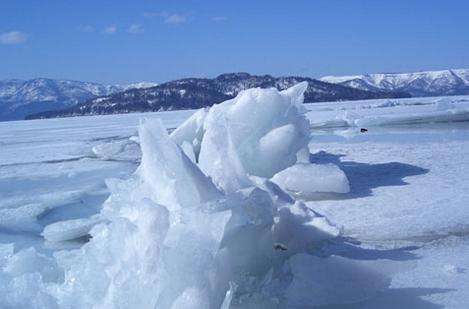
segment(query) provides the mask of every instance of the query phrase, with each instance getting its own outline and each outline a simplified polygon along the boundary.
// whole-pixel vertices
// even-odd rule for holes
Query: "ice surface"
[[[454,233],[464,235],[468,228],[469,213],[465,206],[469,193],[468,188],[469,178],[468,174],[469,134],[467,122],[456,125],[433,125],[429,126],[371,129],[365,135],[359,132],[350,137],[315,135],[311,148],[313,162],[337,164],[344,172],[350,181],[351,192],[341,199],[327,199],[308,203],[311,207],[325,215],[334,222],[343,226],[346,234],[364,240],[414,240],[433,239]]]
[[[313,112],[308,113],[312,127],[317,128],[340,127],[359,127],[382,126],[445,122],[460,122],[469,120],[469,99],[466,97],[446,97],[442,98],[418,98],[395,100],[377,100],[346,102],[338,104],[333,108],[324,108],[321,103],[308,105],[309,109],[314,111],[323,109],[320,116]]]
[[[288,308],[294,306],[326,305],[365,308],[431,308],[438,305],[457,308],[467,303],[467,221],[467,131],[465,125],[435,125],[414,128],[370,127],[368,133],[314,130],[309,152],[299,140],[297,123],[302,123],[299,87],[282,93],[258,90],[200,113],[193,125],[186,126],[180,140],[165,133],[192,115],[194,111],[148,114],[148,118],[161,117],[164,125],[149,118],[141,124],[139,138],[133,138],[139,115],[91,117],[11,123],[8,127],[0,125],[0,209],[5,216],[0,233],[0,303],[7,308]],[[306,116],[314,122],[347,112],[347,121],[395,114],[400,117],[405,113],[416,115],[465,108],[465,98],[396,100],[385,104],[381,101],[305,105],[312,111]],[[337,188],[346,183],[337,175],[342,171],[350,183],[350,192],[305,203],[295,200],[297,190],[283,189],[268,178],[276,174],[289,174],[299,164],[312,184]],[[296,109],[290,120],[271,112],[280,106],[280,96]],[[410,271],[392,275],[392,284],[382,270],[389,264],[405,264]],[[253,140],[242,128],[251,124],[243,118],[258,120],[263,130]],[[331,167],[320,182],[312,173],[317,165]],[[255,162],[272,159],[258,171],[245,162],[248,157]],[[78,238],[82,240],[69,247],[48,245]],[[140,152],[130,155],[129,147],[139,151],[138,139],[143,151],[142,163],[136,172]],[[243,104],[264,113],[260,116],[245,114]],[[204,142],[216,151],[217,155],[202,152]],[[398,248],[402,244],[419,244],[419,249]],[[244,148],[243,139],[255,146],[252,153]],[[217,168],[210,167],[210,157],[221,162]],[[303,178],[294,185],[311,189]],[[337,172],[332,182],[323,181]],[[265,102],[272,110],[261,110]],[[205,175],[204,169],[211,169],[211,175]]]
[[[389,286],[391,280],[371,267],[366,265],[366,262],[357,262],[342,257],[334,256],[326,258],[321,258],[305,254],[298,254],[289,259],[289,264],[293,277],[291,285],[287,288],[286,297],[287,307],[307,307],[333,304],[339,300],[343,303],[352,303],[367,299]]]

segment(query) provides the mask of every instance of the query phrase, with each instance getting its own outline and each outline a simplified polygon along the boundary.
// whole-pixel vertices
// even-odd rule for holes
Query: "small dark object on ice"
[[[286,251],[288,248],[284,245],[280,243],[275,243],[274,245],[274,249],[277,250]]]
[[[364,128],[361,128],[360,131],[362,133],[368,132],[368,129]]]

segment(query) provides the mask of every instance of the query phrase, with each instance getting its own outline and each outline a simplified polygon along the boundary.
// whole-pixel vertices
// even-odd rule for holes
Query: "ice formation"
[[[48,241],[54,242],[58,242],[77,239],[87,236],[92,227],[100,222],[100,218],[82,218],[80,219],[76,219],[56,222],[48,225],[45,227],[42,233],[43,237]]]
[[[251,89],[241,92],[236,98],[214,106],[209,110],[203,125],[204,134],[201,144],[199,163],[203,171],[213,178],[216,184],[219,180],[219,175],[212,175],[221,170],[217,167],[211,164],[213,158],[222,155],[222,152],[227,151],[230,159],[240,163],[246,174],[265,177],[271,177],[276,173],[296,163],[296,153],[307,146],[309,141],[309,123],[303,114],[302,101],[308,83],[301,83],[280,93],[275,89]],[[222,142],[226,144],[225,148],[218,144]]]
[[[274,89],[252,89],[241,92],[236,98],[197,112],[169,136],[158,120],[142,120],[139,130],[139,142],[142,153],[141,163],[135,174],[127,180],[107,179],[107,185],[111,193],[100,213],[91,218],[52,223],[43,230],[43,237],[52,242],[66,241],[89,235],[90,240],[77,249],[57,251],[53,257],[47,257],[31,248],[14,252],[13,246],[0,246],[0,288],[8,292],[0,294],[0,302],[8,307],[70,308],[285,308],[360,301],[390,284],[386,277],[360,264],[338,257],[321,255],[322,248],[340,236],[340,230],[321,215],[295,199],[282,189],[306,192],[347,192],[349,183],[338,167],[314,165],[308,162],[309,125],[301,105],[307,84],[302,83],[280,93]],[[34,290],[27,299],[21,296],[27,288]]]
[[[92,149],[92,151],[95,156],[104,160],[131,160],[137,157],[142,156],[138,148],[138,140],[133,138],[129,138],[124,140],[105,143],[96,145]]]
[[[350,189],[349,183],[347,178],[343,171],[337,166],[331,163],[325,164],[298,163],[286,169],[281,171],[273,176],[272,181],[285,190],[300,196],[311,196],[317,193],[348,193]]]

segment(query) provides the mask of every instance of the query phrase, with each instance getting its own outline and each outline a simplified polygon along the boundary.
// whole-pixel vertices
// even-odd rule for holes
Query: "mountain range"
[[[32,115],[27,118],[43,118],[72,116],[139,112],[198,108],[215,104],[234,97],[242,90],[255,87],[265,88],[270,87],[275,87],[282,90],[302,81],[307,81],[309,85],[305,95],[305,102],[351,100],[385,98],[408,97],[410,94],[383,90],[372,91],[357,89],[346,86],[329,83],[306,77],[275,77],[268,75],[253,75],[246,73],[227,73],[212,79],[206,78],[188,78],[172,81],[148,88],[140,89],[134,89],[94,98],[62,110],[55,110]]]
[[[364,90],[373,91],[395,91],[408,93],[415,97],[424,96],[462,95],[469,95],[469,69],[455,69],[453,70],[430,71],[410,73],[393,73],[371,74],[351,76],[328,76],[320,78],[320,80],[327,82]]]
[[[95,97],[110,95],[110,94],[130,89],[150,87],[157,85],[156,83],[149,83],[145,82],[127,85],[104,85],[96,83],[67,80],[58,80],[43,78],[38,78],[29,80],[10,79],[0,81],[0,121],[5,120],[12,120],[23,119],[28,115],[45,111],[63,109],[85,101]]]
[[[0,121],[11,120],[101,114],[154,111],[198,108],[211,105],[233,97],[243,89],[255,87],[275,87],[281,90],[301,81],[308,81],[309,85],[305,95],[305,102],[331,101],[421,96],[462,95],[469,94],[469,69],[459,69],[455,70],[432,71],[409,73],[388,73],[347,76],[328,76],[317,79],[296,76],[278,77],[267,75],[253,75],[246,73],[233,73],[223,74],[215,78],[188,78],[171,81],[159,85],[150,81],[127,85],[104,85],[99,83],[41,78],[26,80],[11,79],[0,81]]]

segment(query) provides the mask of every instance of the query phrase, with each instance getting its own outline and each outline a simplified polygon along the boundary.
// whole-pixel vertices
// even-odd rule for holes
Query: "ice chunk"
[[[0,303],[3,308],[22,308],[53,309],[60,309],[56,301],[53,296],[51,296],[47,287],[43,281],[41,274],[37,272],[12,277],[8,275],[4,275],[0,274],[0,288],[2,292],[0,294]]]
[[[92,148],[92,152],[98,157],[106,159],[108,159],[122,152],[128,141],[119,141],[117,142],[113,142],[105,143],[97,145]]]
[[[186,207],[193,207],[210,200],[220,198],[220,193],[213,184],[170,138],[159,120],[156,119],[143,121],[139,128],[139,133],[142,151],[142,162],[138,171],[144,180],[153,190],[152,199],[156,202],[171,208]]]
[[[291,255],[302,252],[313,252],[321,246],[323,241],[331,239],[339,236],[341,232],[339,228],[332,224],[324,217],[316,213],[310,209],[302,202],[295,202],[295,204],[281,207],[278,212],[279,214],[272,229],[273,238],[275,242],[284,246],[287,250],[286,254]]]
[[[171,309],[193,309],[206,308],[210,308],[210,304],[208,296],[205,292],[195,288],[188,288],[179,296],[171,307]]]
[[[47,288],[47,284],[59,280],[61,274],[57,267],[55,260],[37,252],[34,248],[30,247],[19,251],[13,254],[13,244],[6,245],[0,245],[0,303],[2,308],[58,308],[56,301],[50,294]]]
[[[244,199],[237,207],[232,209],[232,216],[226,224],[222,242],[219,247],[218,258],[218,268],[215,285],[223,288],[216,291],[213,296],[218,306],[220,306],[225,298],[231,282],[237,286],[237,296],[248,294],[261,285],[263,279],[271,267],[274,259],[274,254],[272,234],[271,229],[274,222],[273,214],[275,209],[271,199],[268,193],[258,188],[247,188],[242,191]]]
[[[308,196],[317,193],[348,193],[350,190],[349,182],[343,171],[335,165],[330,163],[326,164],[298,163],[276,174],[272,177],[272,181],[277,184],[282,188],[286,190],[302,196]]]
[[[308,87],[308,82],[304,81],[297,84],[287,89],[282,91],[281,93],[291,98],[291,103],[295,105],[301,112],[305,112],[306,110],[303,106],[304,98],[304,94]]]
[[[301,138],[297,130],[293,124],[288,124],[271,130],[259,140],[259,161],[268,162],[273,163],[266,168],[264,176],[273,174],[279,170],[282,170],[294,164],[297,158],[291,154],[292,149],[295,149],[299,146],[294,144]]]
[[[288,193],[281,189],[278,185],[267,179],[260,177],[254,176],[249,177],[257,187],[263,190],[268,192],[272,199],[275,203],[277,207],[293,204],[296,201]]]
[[[49,209],[48,205],[45,205],[41,203],[33,203],[14,208],[8,208],[0,209],[0,228],[1,228],[13,231],[30,232],[39,232],[42,230],[42,226],[37,222],[37,217]]]
[[[108,224],[99,224],[91,230],[92,240],[84,245],[80,250],[73,252],[60,252],[56,254],[59,264],[65,271],[64,283],[57,286],[53,291],[54,296],[59,300],[59,306],[67,308],[93,308],[98,305],[103,308],[154,308],[159,281],[158,276],[161,264],[160,254],[164,239],[169,227],[169,214],[167,209],[148,200],[148,199],[130,202],[118,212],[121,214]]]
[[[280,92],[275,89],[250,89],[240,92],[236,98],[211,107],[205,120],[204,125],[205,132],[202,142],[200,162],[202,166],[209,166],[214,156],[224,157],[211,147],[213,143],[206,143],[205,139],[208,134],[213,139],[214,131],[220,130],[221,118],[226,122],[225,127],[228,133],[214,139],[218,141],[225,136],[229,136],[234,149],[241,164],[247,174],[256,176],[271,177],[277,172],[296,162],[296,155],[299,150],[306,147],[309,140],[309,123],[300,109],[298,102],[302,101],[303,92],[308,84],[299,84],[289,91]],[[221,168],[213,168],[209,170],[205,170],[210,176]],[[219,151],[227,147],[222,147]]]
[[[94,225],[96,225],[103,220],[95,216],[95,218],[86,218],[70,220],[53,223],[45,227],[42,234],[46,240],[53,242],[57,242],[71,240],[86,236]]]
[[[175,302],[181,305],[191,303],[195,304],[208,302],[217,303],[213,295],[225,293],[224,286],[212,283],[218,279],[214,267],[225,225],[230,215],[230,212],[208,213],[192,209],[183,209],[175,219],[171,218],[171,227],[164,242],[165,249],[162,253],[161,267],[162,271],[158,277],[161,283],[156,303],[158,308],[170,308]]]
[[[197,159],[200,151],[200,146],[204,132],[203,126],[205,118],[208,112],[208,109],[204,108],[196,112],[184,122],[174,130],[171,134],[171,139],[177,144],[182,146],[183,142],[187,142],[194,147],[193,151]]]
[[[236,151],[235,146],[233,143],[226,119],[222,115],[216,116],[215,115],[210,118],[209,130],[205,134],[202,143],[202,149],[199,158],[199,165],[202,171],[211,177],[215,184],[226,192],[230,193],[242,188],[247,187],[251,185],[250,181]]]
[[[40,273],[42,278],[45,282],[49,282],[58,280],[59,274],[57,270],[57,266],[54,260],[42,254],[39,254],[33,247],[29,247],[20,251],[9,258],[2,270],[14,277],[36,272]]]
[[[126,307],[150,308],[206,307],[214,301],[213,295],[226,294],[224,286],[212,286],[213,266],[230,212],[226,211],[212,212],[218,207],[206,208],[206,203],[216,203],[223,196],[213,184],[170,138],[159,122],[144,121],[139,130],[143,156],[141,165],[135,176],[125,181],[115,179],[106,181],[112,194],[106,202],[100,215],[107,220],[94,226],[89,233],[93,237],[79,251],[56,253],[59,264],[65,271],[65,282],[57,287],[54,293],[62,307],[76,306],[81,307],[91,307],[96,303],[105,308]],[[63,236],[62,225],[50,236]],[[77,232],[84,232],[83,225],[78,221]],[[75,299],[75,295],[81,295],[79,300]],[[72,231],[74,237],[77,231]]]
[[[95,145],[92,149],[93,154],[97,157],[106,160],[114,159],[115,160],[128,160],[137,159],[141,154],[137,143],[133,142],[130,138],[125,140],[117,141],[113,141],[106,143]]]
[[[191,144],[186,141],[183,141],[181,145],[180,144],[181,148],[185,154],[192,162],[196,163],[196,157],[195,155],[194,148]]]

